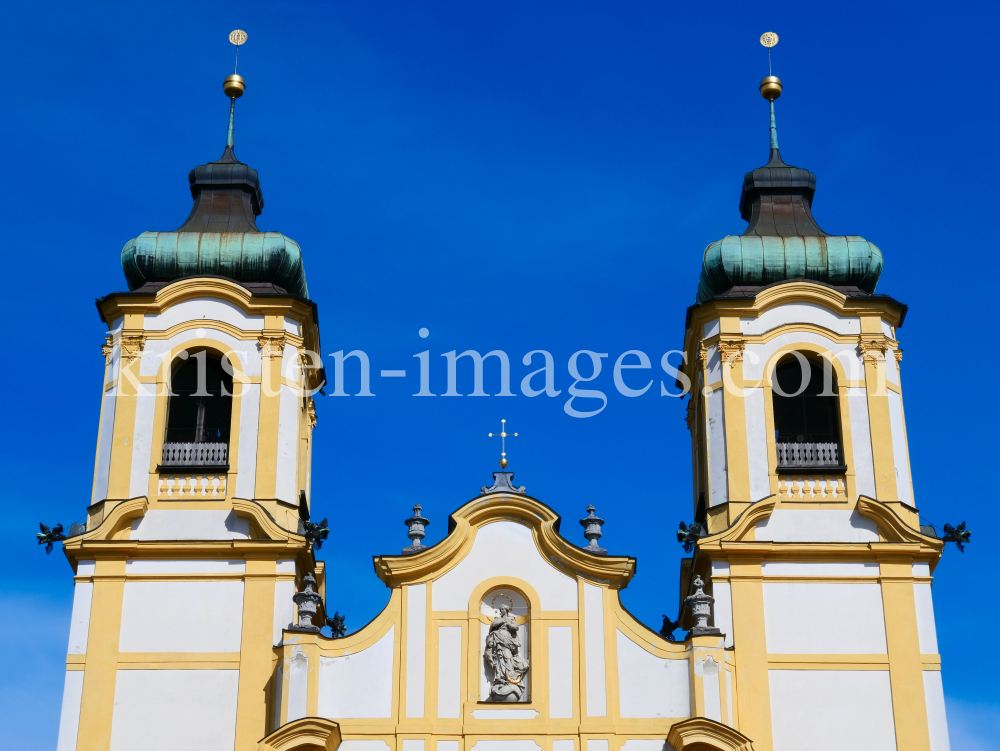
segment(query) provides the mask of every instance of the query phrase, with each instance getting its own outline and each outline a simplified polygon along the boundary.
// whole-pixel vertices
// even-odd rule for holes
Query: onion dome
[[[277,232],[260,232],[255,220],[263,210],[264,200],[257,171],[236,159],[233,141],[235,99],[242,95],[246,82],[234,74],[226,79],[224,90],[231,100],[230,117],[225,150],[219,159],[194,168],[188,176],[193,203],[190,215],[177,230],[170,232],[145,232],[128,242],[122,250],[121,261],[129,289],[134,291],[144,287],[150,290],[181,278],[195,276],[221,276],[259,291],[283,293],[309,298],[301,251],[297,243]]]
[[[781,82],[774,76],[769,76],[761,83],[761,93],[770,103],[770,157],[766,165],[745,174],[739,206],[740,214],[749,226],[741,236],[728,236],[709,245],[705,250],[697,298],[699,304],[715,297],[752,296],[763,286],[789,280],[810,280],[834,286],[851,295],[874,293],[883,264],[882,254],[878,247],[861,237],[829,235],[818,226],[811,212],[817,177],[809,170],[785,164],[779,152],[773,102],[781,94]]]

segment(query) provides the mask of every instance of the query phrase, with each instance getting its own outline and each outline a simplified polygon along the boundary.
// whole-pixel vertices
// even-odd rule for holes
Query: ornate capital
[[[742,361],[746,344],[746,340],[723,340],[719,339],[717,346],[721,363]]]
[[[903,350],[898,348],[893,351],[897,364],[900,363],[903,358]]]
[[[307,412],[308,426],[311,432],[314,429],[317,423],[317,414],[314,399],[310,396],[307,400]]]
[[[883,335],[868,336],[860,335],[857,350],[860,358],[864,361],[876,362],[884,359],[889,351],[895,351],[898,346],[898,342]],[[901,358],[901,353],[897,358],[897,360]]]
[[[685,421],[689,430],[693,430],[695,418],[695,408],[694,399],[693,396],[689,398],[686,413]]]
[[[258,344],[262,357],[266,359],[274,357],[281,358],[283,354],[286,338],[283,334],[273,336],[262,335],[258,337]]]
[[[704,369],[706,365],[707,361],[707,348],[703,342],[699,344],[695,362],[697,367]]]
[[[106,365],[110,365],[113,351],[113,338],[111,334],[107,334],[105,337],[105,343],[101,346],[102,355],[104,356]]]
[[[122,334],[120,341],[123,362],[127,365],[137,358],[141,357],[143,351],[146,338],[142,335],[126,335]]]

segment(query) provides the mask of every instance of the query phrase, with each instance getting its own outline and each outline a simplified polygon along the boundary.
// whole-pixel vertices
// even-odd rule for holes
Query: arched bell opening
[[[844,469],[837,376],[830,361],[808,356],[801,352],[792,352],[782,358],[775,367],[771,378],[772,402],[778,471],[812,468]]]
[[[227,368],[221,355],[207,350],[202,350],[176,360],[170,378],[170,394],[167,407],[167,415],[161,467],[228,467],[232,414],[233,377],[231,368]]]

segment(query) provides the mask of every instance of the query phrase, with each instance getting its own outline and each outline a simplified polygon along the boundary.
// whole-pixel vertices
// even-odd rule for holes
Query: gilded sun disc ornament
[[[760,36],[760,43],[764,46],[768,48],[774,47],[778,43],[779,39],[778,35],[773,32],[766,32]]]
[[[229,41],[233,44],[238,46],[244,44],[247,39],[247,33],[239,29],[235,29],[229,35]]]

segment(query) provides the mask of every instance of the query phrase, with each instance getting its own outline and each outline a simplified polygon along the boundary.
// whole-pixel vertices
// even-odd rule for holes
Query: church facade
[[[619,595],[636,573],[635,558],[608,555],[596,545],[598,522],[586,527],[593,543],[584,549],[562,537],[559,516],[501,472],[471,500],[457,499],[444,540],[424,548],[419,506],[410,520],[413,545],[398,554],[374,557],[374,573],[392,593],[384,611],[354,634],[326,636],[326,569],[316,555],[321,533],[311,519],[311,437],[317,421],[312,395],[322,386],[317,305],[310,300],[301,250],[293,240],[255,225],[265,203],[257,173],[234,157],[232,127],[223,157],[190,171],[193,212],[176,232],[146,232],[125,245],[121,259],[129,289],[97,301],[107,331],[93,490],[86,523],[63,542],[76,581],[57,751],[710,751],[948,751],[948,739],[930,585],[944,543],[920,525],[909,467],[898,335],[907,307],[874,291],[882,265],[881,250],[861,237],[825,234],[811,215],[815,175],[783,163],[773,130],[770,160],[744,177],[740,208],[748,229],[707,246],[696,304],[688,309],[681,380],[690,387],[694,519],[686,541],[693,555],[681,562],[680,640],[645,627],[622,606]],[[761,87],[772,108],[781,82]],[[243,88],[226,79],[234,105]]]

